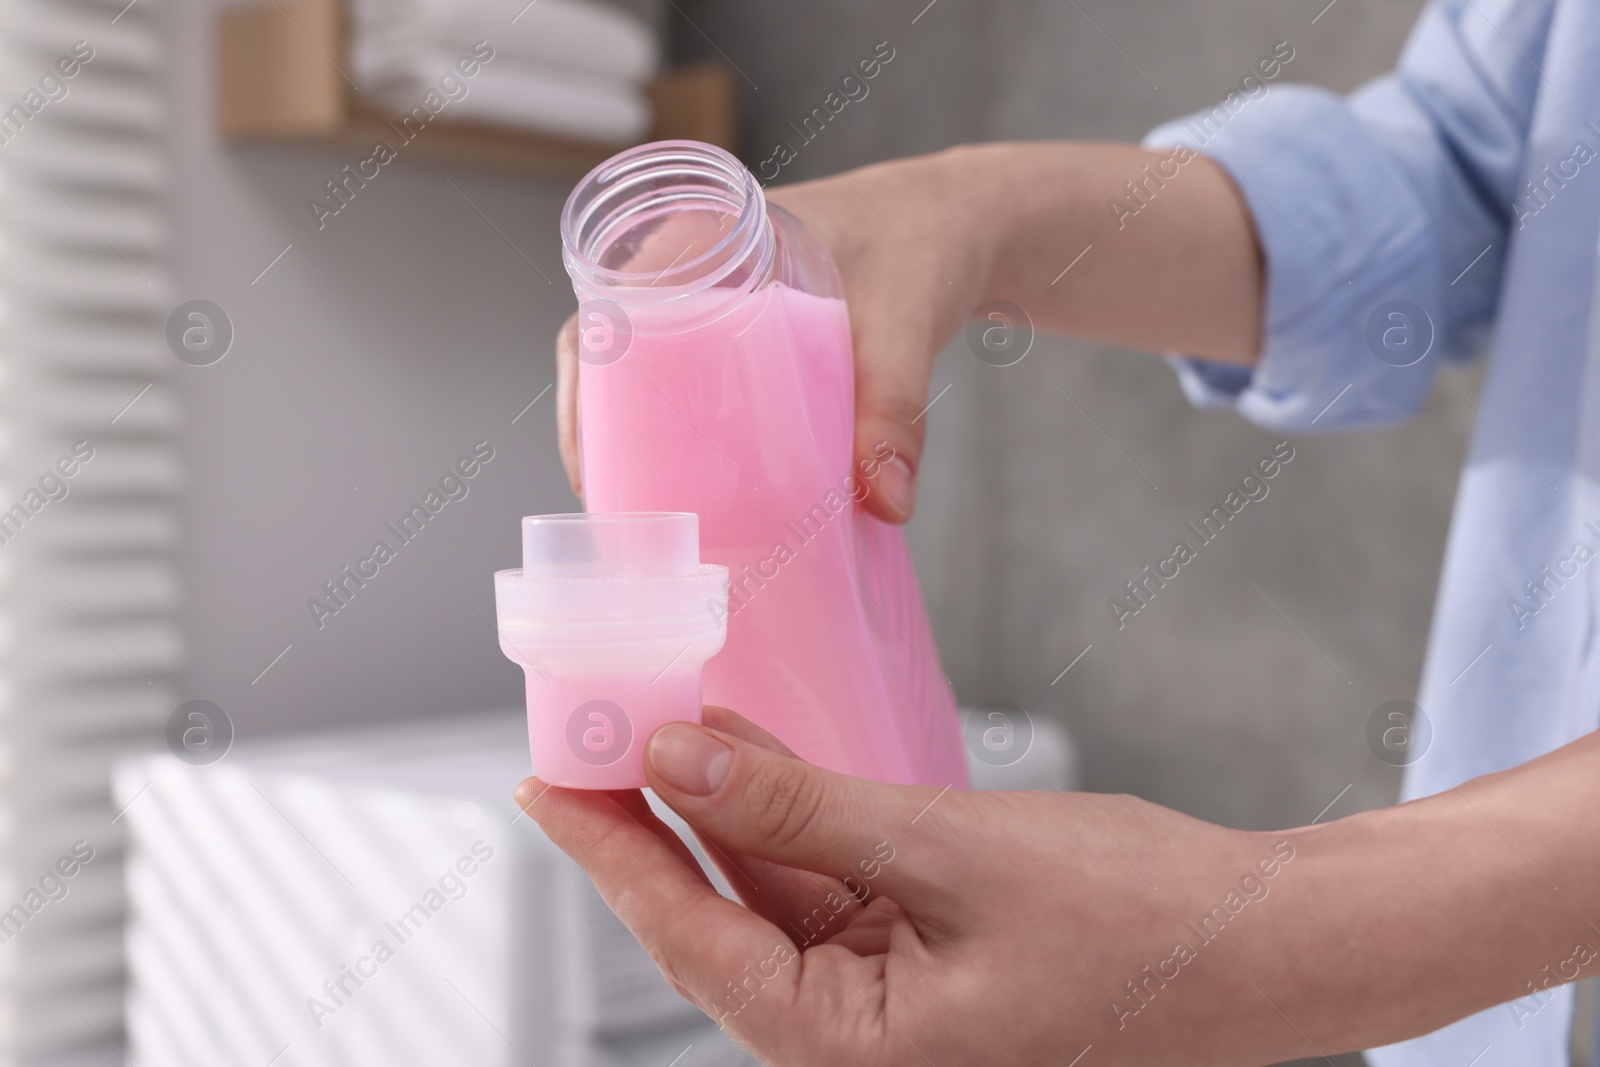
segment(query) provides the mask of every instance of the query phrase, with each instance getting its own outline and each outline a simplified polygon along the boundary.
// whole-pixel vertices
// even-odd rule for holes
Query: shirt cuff
[[[1234,406],[1249,420],[1273,429],[1307,431],[1393,421],[1413,414],[1427,394],[1436,358],[1425,358],[1434,346],[1435,258],[1428,243],[1427,211],[1404,174],[1341,97],[1315,88],[1281,84],[1252,99],[1235,94],[1216,107],[1156,128],[1144,140],[1148,147],[1183,148],[1209,156],[1231,176],[1252,213],[1264,256],[1265,318],[1262,355],[1253,369],[1175,355],[1171,359],[1186,397],[1199,407]]]

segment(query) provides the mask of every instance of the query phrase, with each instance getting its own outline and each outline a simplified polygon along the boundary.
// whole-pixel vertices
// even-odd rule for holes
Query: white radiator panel
[[[76,2],[10,0],[0,6],[0,119],[81,39],[96,50],[59,99],[51,100],[0,146],[0,519],[81,440],[95,452],[69,480],[67,496],[42,506],[0,545],[0,1064],[72,1047],[123,1041],[122,843],[126,824],[110,801],[109,767],[121,752],[160,745],[162,727],[177,701],[172,682],[183,653],[174,554],[181,469],[173,435],[179,420],[171,378],[182,366],[165,348],[165,319],[176,302],[168,280],[161,43],[151,19],[159,0]],[[95,856],[64,884],[67,894],[30,912],[26,893],[81,840]]]
[[[116,775],[132,832],[129,1025],[135,1067],[259,1067],[277,1057],[276,1067],[424,1067],[453,1062],[486,1067],[731,1067],[750,1063],[701,1013],[675,995],[575,864],[558,852],[513,804],[508,791],[527,769],[525,718],[518,712],[241,745],[212,767],[192,767],[166,755],[127,760]],[[451,866],[477,846],[490,853],[433,914],[415,928],[397,926]],[[395,951],[363,981],[335,997],[324,986],[370,953],[380,939]]]

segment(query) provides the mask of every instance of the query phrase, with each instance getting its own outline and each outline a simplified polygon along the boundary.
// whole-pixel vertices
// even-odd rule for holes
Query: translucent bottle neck
[[[732,155],[716,147],[692,141],[665,141],[626,150],[595,169],[574,189],[564,208],[561,224],[565,264],[580,298],[598,298],[630,306],[661,304],[713,289],[749,292],[771,272],[775,242],[762,191],[752,175]]]

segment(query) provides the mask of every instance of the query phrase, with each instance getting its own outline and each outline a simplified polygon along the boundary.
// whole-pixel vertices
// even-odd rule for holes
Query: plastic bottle
[[[525,669],[531,756],[535,773],[548,783],[572,788],[615,789],[644,787],[642,750],[652,731],[670,721],[700,722],[702,665],[722,647],[726,633],[727,569],[700,563],[696,515],[688,513],[534,515],[523,519],[523,567],[495,574],[498,627],[502,651]]]
[[[893,449],[885,442],[860,465],[853,461],[854,371],[848,314],[836,268],[825,248],[793,216],[766,202],[754,177],[730,154],[703,143],[671,140],[624,151],[590,173],[570,195],[562,217],[563,256],[580,302],[579,372],[581,477],[587,507],[597,511],[672,510],[699,514],[703,558],[729,568],[728,645],[704,672],[705,700],[740,711],[817,765],[885,781],[964,787],[966,778],[956,706],[941,669],[903,531],[872,516],[860,505]]]

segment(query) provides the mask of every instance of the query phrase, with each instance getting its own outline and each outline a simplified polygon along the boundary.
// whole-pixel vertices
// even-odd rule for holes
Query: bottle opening
[[[742,288],[763,277],[771,264],[773,243],[762,190],[747,169],[725,150],[695,141],[665,141],[628,149],[591,171],[567,199],[561,222],[565,264],[578,288],[623,303],[657,303],[714,287]]]

